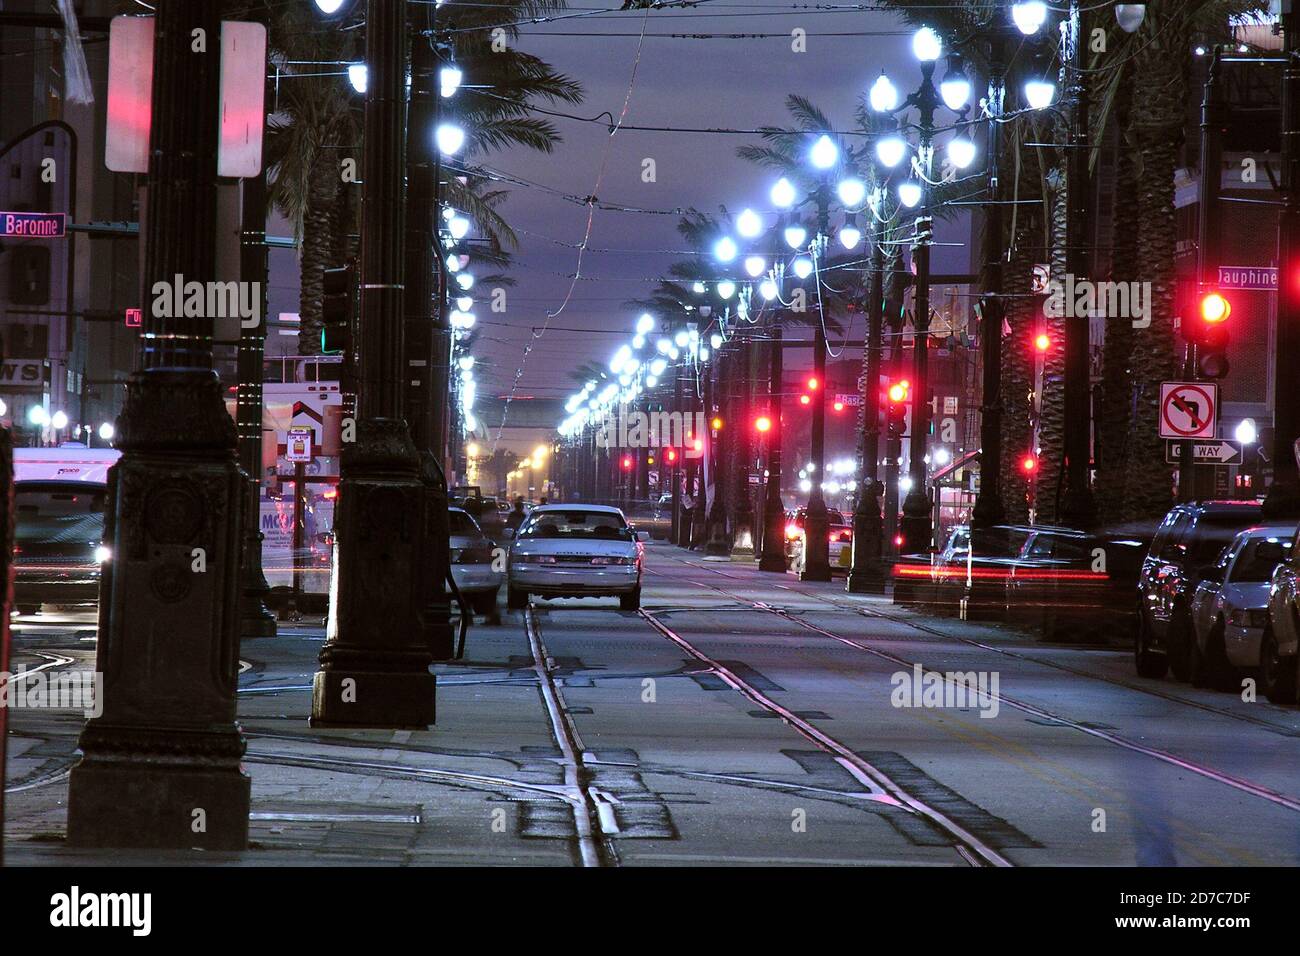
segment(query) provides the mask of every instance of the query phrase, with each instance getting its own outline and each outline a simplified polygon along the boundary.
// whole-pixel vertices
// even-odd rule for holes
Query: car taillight
[[[838,531],[832,530],[829,535],[829,542],[833,543],[837,541],[849,542],[853,539],[850,531]]]
[[[795,524],[790,524],[786,526],[785,532],[788,539],[795,539],[799,537],[801,533],[801,529]]]
[[[632,558],[617,556],[598,556],[591,559],[592,565],[628,565],[634,563],[634,559]]]

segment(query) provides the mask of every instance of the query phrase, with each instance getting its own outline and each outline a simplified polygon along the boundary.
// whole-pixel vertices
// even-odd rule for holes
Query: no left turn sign
[[[1160,437],[1176,439],[1198,439],[1215,437],[1217,426],[1217,385],[1206,383],[1164,382],[1161,386],[1160,415]]]

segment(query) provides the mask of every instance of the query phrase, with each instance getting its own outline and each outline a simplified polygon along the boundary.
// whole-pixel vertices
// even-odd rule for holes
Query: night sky
[[[720,0],[689,10],[632,11],[600,14],[524,28],[521,46],[582,83],[587,94],[583,105],[553,108],[591,118],[607,110],[617,118],[632,86],[625,124],[647,126],[752,128],[789,123],[783,100],[792,92],[809,97],[843,129],[851,129],[854,103],[884,67],[905,94],[921,79],[910,49],[911,29],[890,13],[802,11],[780,0]],[[533,327],[545,324],[547,312],[559,310],[573,284],[572,296],[530,353],[516,395],[563,396],[577,389],[568,373],[585,360],[605,361],[631,336],[636,314],[622,303],[646,295],[685,246],[676,231],[677,216],[597,210],[579,282],[571,283],[579,252],[555,241],[577,245],[586,231],[587,208],[538,189],[514,187],[503,212],[520,236],[506,314],[493,314],[483,301],[476,308],[481,327],[477,372],[482,394],[508,394]],[[761,212],[770,210],[766,194],[776,174],[737,158],[735,148],[758,136],[623,130],[610,139],[607,125],[552,118],[564,140],[551,155],[521,150],[481,157],[488,166],[571,195],[592,196],[603,161],[607,166],[597,195],[602,201],[651,209],[697,208],[713,214],[722,203],[735,213],[748,204]],[[936,247],[935,270],[966,267],[968,249]],[[689,39],[664,36],[684,33],[779,34],[767,39]],[[792,52],[790,34],[797,26],[807,30],[807,53]],[[657,182],[641,182],[643,159],[655,159]],[[571,11],[597,10],[594,0],[579,0]],[[647,34],[638,56],[638,36],[644,23]]]

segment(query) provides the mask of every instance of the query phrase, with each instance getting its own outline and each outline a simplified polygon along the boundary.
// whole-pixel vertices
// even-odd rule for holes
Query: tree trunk
[[[301,268],[298,352],[303,355],[319,355],[321,347],[323,271],[334,258],[337,198],[336,190],[337,170],[327,157],[318,157],[312,167],[302,230],[300,264]]]

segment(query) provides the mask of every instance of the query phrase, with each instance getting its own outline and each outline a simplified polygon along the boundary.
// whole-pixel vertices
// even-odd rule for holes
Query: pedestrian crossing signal
[[[357,287],[355,263],[351,262],[342,267],[324,269],[322,277],[323,292],[322,305],[321,350],[323,354],[339,354],[349,350],[352,342],[352,331],[356,307]]]

